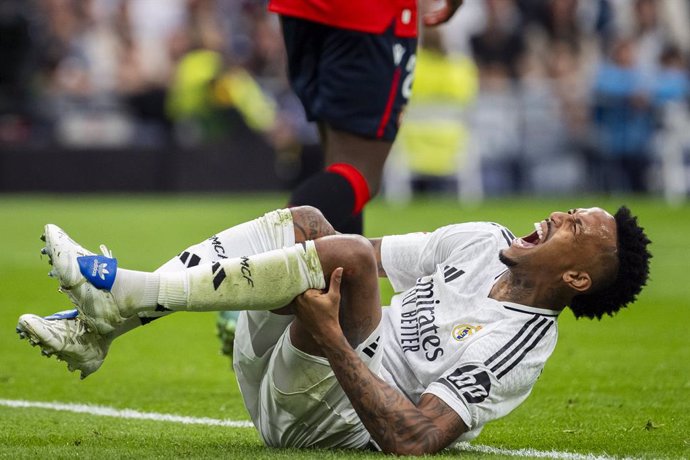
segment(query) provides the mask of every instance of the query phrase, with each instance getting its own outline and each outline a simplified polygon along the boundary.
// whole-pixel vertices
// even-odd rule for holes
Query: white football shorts
[[[326,358],[309,355],[292,346],[288,327],[294,316],[280,316],[264,311],[243,311],[238,320],[234,348],[234,367],[242,395],[253,422],[266,445],[274,447],[363,448],[370,442],[370,435],[361,422],[333,373]],[[381,323],[376,329],[355,351],[374,374],[379,375],[383,352],[380,342]]]

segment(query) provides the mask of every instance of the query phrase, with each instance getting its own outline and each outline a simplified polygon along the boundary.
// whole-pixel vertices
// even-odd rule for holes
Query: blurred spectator
[[[520,185],[523,190],[541,193],[565,193],[582,187],[583,167],[581,155],[583,139],[587,132],[587,111],[588,89],[581,79],[579,54],[570,40],[553,42],[541,56],[531,52],[519,89],[519,114],[521,118],[521,154],[517,161],[518,167],[522,169],[519,176],[523,181]]]
[[[139,55],[138,64],[143,84],[160,85],[168,84],[173,65],[172,59],[180,56],[171,55],[172,41],[180,39],[180,34],[184,33],[191,35],[198,33],[198,29],[209,26],[207,17],[199,18],[193,16],[212,15],[212,11],[208,11],[211,2],[205,2],[182,0],[166,0],[162,2],[158,0],[100,0],[116,5],[119,10],[119,24],[124,39],[130,41],[129,48]]]
[[[275,108],[273,100],[266,94],[248,72],[243,67],[226,65],[220,52],[205,47],[191,50],[182,57],[176,70],[167,104],[168,114],[176,123],[178,142],[184,145],[193,145],[223,140],[234,133],[238,121],[248,128],[257,132],[266,133],[271,130],[275,122]]]
[[[663,41],[675,44],[686,54],[690,49],[690,30],[687,25],[690,20],[690,6],[686,0],[607,0],[612,3],[615,20],[615,26],[618,36],[627,36],[634,35],[639,37],[649,34],[663,37]],[[657,52],[661,50],[656,46]]]
[[[654,82],[653,93],[654,101],[657,105],[672,102],[682,102],[689,96],[688,92],[690,83],[688,75],[688,70],[686,61],[680,51],[676,46],[668,45],[661,54],[659,71]]]
[[[601,156],[598,170],[602,173],[603,186],[606,191],[617,190],[640,192],[647,191],[647,174],[650,161],[650,144],[653,132],[653,114],[651,97],[652,83],[645,72],[636,65],[636,41],[630,38],[614,41],[609,55],[599,68],[594,87],[595,119]]]
[[[514,0],[486,0],[486,23],[482,31],[471,37],[471,46],[473,56],[479,66],[481,78],[504,78],[515,79],[519,77],[521,61],[525,54],[525,44],[520,15]]]
[[[590,104],[589,83],[587,74],[582,56],[582,52],[578,45],[570,42],[555,41],[551,45],[547,55],[547,70],[554,92],[555,97],[560,105],[565,129],[564,136],[575,142],[584,140],[588,136],[589,124],[589,117],[588,108]]]
[[[582,32],[577,14],[578,0],[548,0],[540,3],[541,7],[538,13],[538,19],[549,37],[550,41],[555,41],[564,42],[574,46],[580,43]]]
[[[466,125],[467,110],[474,100],[479,89],[478,72],[475,63],[467,56],[448,53],[442,35],[438,29],[427,28],[423,30],[417,54],[414,88],[389,164],[386,181],[386,194],[387,198],[403,201],[410,198],[412,189],[419,191],[433,191],[453,189],[460,170],[467,168],[469,144],[469,132]],[[399,196],[392,197],[389,189],[395,189]]]

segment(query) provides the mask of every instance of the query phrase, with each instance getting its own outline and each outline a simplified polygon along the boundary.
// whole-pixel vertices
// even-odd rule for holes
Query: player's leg
[[[324,281],[313,241],[256,255],[225,259],[176,272],[152,273],[129,270],[117,267],[116,260],[101,256],[88,256],[74,257],[80,274],[75,277],[77,284],[63,284],[63,290],[71,292],[80,311],[98,330],[106,332],[123,319],[142,312],[163,311],[213,311],[250,309],[255,310],[272,310],[285,306],[296,296],[307,289],[324,287]],[[102,296],[92,288],[107,294]],[[81,283],[84,278],[88,283]]]
[[[325,287],[325,280],[314,241],[304,243],[255,255],[221,260],[176,272],[148,273],[119,268],[116,259],[105,256],[85,254],[83,248],[54,226],[49,226],[46,236],[47,251],[52,258],[54,275],[59,279],[62,291],[70,297],[89,327],[103,334],[111,332],[125,319],[143,312],[170,311],[273,310],[286,306],[298,295],[308,289]],[[347,237],[332,236],[338,241]]]
[[[259,218],[234,226],[184,250],[157,269],[156,273],[167,272],[177,272],[189,267],[242,255],[250,255],[268,251],[286,246],[292,246],[295,242],[295,229],[292,222],[296,220],[298,227],[300,242],[305,240],[303,227],[309,225],[315,226],[312,222],[323,219],[316,210],[305,207],[289,210],[279,210],[270,212]],[[143,312],[137,317],[133,317],[120,325],[109,334],[112,339],[132,329],[169,313],[163,310],[162,312]],[[80,250],[83,255],[93,254],[82,247]],[[325,227],[322,222],[318,229],[325,232]],[[62,232],[59,228],[48,231]]]
[[[17,331],[21,338],[27,338],[32,345],[40,345],[43,355],[48,356],[54,355],[60,360],[65,361],[71,371],[80,370],[83,379],[97,370],[102,364],[114,339],[131,330],[170,313],[168,312],[150,312],[128,318],[107,334],[102,334],[97,331],[88,329],[82,319],[78,317],[77,310],[56,313],[47,317],[30,314],[21,315],[17,325]],[[230,228],[186,249],[158,268],[155,272],[175,272],[198,264],[238,255],[265,251],[280,247],[294,244],[294,231],[292,223],[292,216],[296,217],[298,222],[314,220],[313,214],[319,214],[317,210],[306,208],[296,208],[291,211],[281,210],[270,212],[259,218]],[[85,254],[91,251],[83,250]]]
[[[337,381],[328,362],[312,339],[308,331],[296,319],[274,346],[261,357],[252,356],[252,349],[245,353],[243,347],[235,355],[235,369],[246,406],[264,442],[270,446],[337,448],[362,448],[368,443],[369,435]],[[320,261],[325,274],[338,267],[344,268],[341,296],[342,303],[340,321],[346,336],[366,365],[375,373],[380,369],[383,347],[379,347],[381,320],[376,264],[370,243],[362,237],[351,235],[340,235],[316,240]],[[254,380],[249,385],[248,377]]]
[[[325,287],[325,282],[314,240],[252,256],[220,260],[210,264],[199,265],[179,272],[147,273],[118,268],[117,260],[106,256],[92,255],[56,226],[46,226],[46,250],[53,264],[53,274],[59,281],[63,292],[67,294],[78,309],[81,320],[86,322],[89,330],[104,334],[112,332],[126,319],[142,312],[171,311],[273,310],[286,306],[298,295],[308,289]]]
[[[335,268],[341,267],[344,269],[341,288],[341,298],[340,323],[345,336],[353,347],[360,345],[379,325],[381,318],[381,307],[376,260],[371,243],[365,238],[355,235],[339,235],[318,239],[315,243],[322,269],[327,279]],[[297,348],[312,355],[321,355],[321,351],[297,318],[291,326],[291,341]]]
[[[326,123],[325,127],[326,135],[323,145],[326,159],[326,174],[336,174],[345,179],[353,193],[354,204],[348,217],[340,220],[338,231],[345,233],[363,233],[363,210],[366,204],[379,193],[385,162],[392,148],[392,142],[378,139],[369,138],[335,129]]]
[[[54,226],[48,226],[46,236],[47,251],[51,257],[54,275],[59,279],[62,291],[67,294],[93,328],[103,334],[110,332],[125,319],[142,312],[165,311],[210,311],[251,309],[256,310],[272,310],[286,305],[298,294],[309,288],[323,288],[324,281],[313,241],[255,255],[224,259],[174,272],[148,273],[119,268],[115,258],[89,254],[60,229]]]
[[[292,245],[297,242],[335,233],[331,225],[326,221],[318,210],[308,207],[300,207],[289,210],[280,210],[269,213],[262,217],[226,230],[198,244],[188,248],[159,268],[157,272],[173,272],[182,270],[189,266],[195,266],[206,261],[213,261],[242,254],[249,254]],[[53,315],[44,318],[34,315],[23,315],[18,324],[17,330],[23,338],[28,337],[32,344],[40,344],[45,355],[57,354],[58,359],[66,360],[70,369],[81,369],[83,378],[98,368],[107,354],[110,343],[118,336],[169,312],[154,312],[131,317],[116,326],[113,331],[105,335],[87,330],[77,316],[75,311]]]
[[[21,339],[27,339],[32,346],[40,346],[42,354],[47,357],[55,355],[58,360],[66,362],[69,370],[73,372],[79,369],[82,380],[100,368],[108,352],[111,341],[108,337],[87,329],[85,323],[79,319],[77,310],[68,310],[45,317],[29,314],[21,315],[18,321],[16,330]]]
[[[299,19],[283,17],[282,26],[288,58],[290,80],[293,88],[302,101],[309,119],[319,122],[323,148],[326,156],[326,169],[306,180],[294,190],[290,199],[291,204],[308,204],[319,208],[336,229],[344,233],[362,233],[362,208],[379,190],[383,166],[397,132],[400,116],[408,97],[414,65],[415,39],[395,37],[393,28],[382,34],[367,34],[329,27]]]
[[[292,210],[282,209],[270,212],[256,219],[234,226],[216,234],[207,239],[184,250],[157,269],[155,273],[177,272],[196,266],[234,257],[257,254],[284,247],[295,245],[295,229],[293,224],[297,218],[297,223],[310,218],[317,211],[307,208],[296,208]],[[167,314],[167,312],[148,312],[138,315],[144,324],[153,318]]]

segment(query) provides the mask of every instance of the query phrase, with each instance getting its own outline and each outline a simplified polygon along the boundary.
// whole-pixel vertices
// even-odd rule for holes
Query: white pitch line
[[[525,449],[506,449],[483,445],[470,444],[465,442],[456,444],[455,448],[462,451],[475,452],[488,454],[512,456],[515,457],[540,458],[544,458],[564,460],[612,460],[617,458],[603,455],[587,454],[582,454],[570,452],[554,451],[541,451],[529,448]]]
[[[253,427],[252,423],[248,421],[225,420],[202,417],[193,417],[151,412],[142,412],[131,409],[118,409],[111,407],[86,404],[80,404],[0,399],[0,406],[15,408],[35,408],[110,417],[168,422],[212,426],[222,426],[236,428],[248,428]],[[508,456],[532,458],[548,458],[560,460],[612,460],[617,457],[556,451],[541,451],[533,449],[518,449],[514,450],[467,443],[460,443],[455,446],[456,450]]]
[[[118,409],[110,407],[85,404],[78,404],[51,402],[44,402],[17,400],[10,400],[0,399],[0,406],[4,406],[16,408],[36,408],[77,413],[83,413],[91,415],[133,419],[160,421],[188,424],[192,424],[212,426],[223,426],[237,428],[246,428],[253,427],[253,423],[246,421],[222,420],[202,417],[202,418],[150,412],[142,412],[130,409]]]

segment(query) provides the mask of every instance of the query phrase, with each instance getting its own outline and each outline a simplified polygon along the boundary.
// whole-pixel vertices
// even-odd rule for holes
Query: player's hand
[[[459,7],[463,4],[464,0],[433,0],[433,4],[442,3],[440,7],[432,9],[431,11],[424,13],[423,18],[424,25],[429,26],[434,26],[442,24],[448,21],[453,15]]]
[[[342,332],[339,324],[340,290],[343,272],[343,268],[339,267],[334,270],[331,275],[328,291],[323,291],[316,289],[309,289],[295,299],[295,304],[294,313],[301,320],[304,325],[310,332],[316,341],[320,342],[321,337],[327,337],[331,336],[338,331]]]

